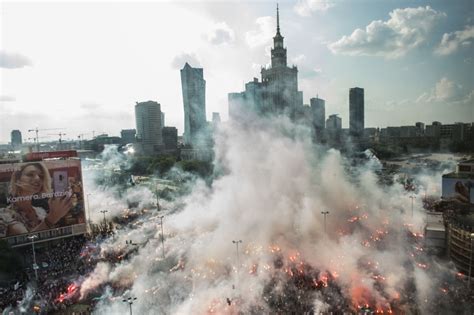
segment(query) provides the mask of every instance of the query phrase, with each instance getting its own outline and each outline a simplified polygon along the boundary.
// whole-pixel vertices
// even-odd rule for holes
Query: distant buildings
[[[159,103],[152,101],[145,102],[137,102],[135,108],[136,130],[136,134],[137,142],[139,143],[144,154],[152,154],[158,151],[163,143],[162,140],[161,111],[161,107]]]
[[[364,89],[362,88],[356,87],[349,90],[349,129],[350,135],[354,137],[359,138],[363,136],[364,128]]]
[[[324,135],[325,123],[326,118],[325,117],[325,100],[324,100],[317,97],[315,98],[311,98],[310,100],[310,104],[312,117],[312,121],[315,134],[315,140],[320,142]]]
[[[178,143],[178,132],[176,127],[163,127],[162,130],[162,137],[165,151],[173,151],[177,149]]]
[[[303,105],[303,95],[301,91],[298,91],[298,81],[297,77],[298,71],[296,66],[290,67],[287,66],[287,51],[284,45],[283,37],[280,32],[278,5],[277,8],[277,27],[276,34],[273,38],[273,47],[271,50],[271,67],[261,69],[261,83],[256,77],[245,85],[245,91],[238,93],[232,93],[228,94],[229,109],[229,115],[231,119],[245,119],[254,114],[262,116],[277,115],[286,115],[293,119],[296,119],[296,113],[300,110]]]
[[[332,114],[334,115],[330,115],[326,121],[326,130],[329,142],[335,143],[339,142],[341,137],[342,131],[342,119],[336,114]]]
[[[205,97],[205,89],[206,83],[203,77],[203,68],[193,68],[187,62],[181,71],[181,79],[184,110],[184,144],[186,145],[197,146],[202,145],[202,138],[207,129]]]
[[[136,129],[125,129],[121,130],[121,136],[122,142],[123,144],[134,143],[136,142]]]
[[[11,133],[11,145],[14,147],[19,147],[22,143],[22,135],[20,131],[21,130],[12,130]]]

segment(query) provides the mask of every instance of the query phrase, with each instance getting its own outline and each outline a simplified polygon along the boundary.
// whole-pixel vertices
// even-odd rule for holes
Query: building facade
[[[231,93],[228,95],[229,109],[229,115],[231,119],[237,119],[248,118],[249,115],[255,114],[259,116],[284,115],[288,116],[292,119],[295,119],[298,111],[302,111],[303,101],[303,95],[301,91],[298,91],[298,70],[296,66],[288,67],[287,62],[287,50],[284,46],[284,37],[280,34],[279,13],[277,5],[277,27],[276,34],[273,38],[273,46],[271,50],[271,67],[261,69],[261,83],[256,77],[245,85],[245,91],[238,93]]]
[[[136,129],[125,129],[121,130],[121,136],[122,142],[123,144],[134,143],[136,142]]]
[[[11,144],[13,147],[17,147],[21,145],[22,143],[22,135],[20,130],[12,130],[11,133]]]
[[[206,130],[207,123],[206,118],[205,91],[206,82],[203,77],[203,68],[193,68],[187,62],[181,71],[181,77],[182,91],[184,110],[184,145],[198,146],[202,145],[202,139]]]
[[[159,103],[152,101],[145,102],[137,103],[135,107],[136,131],[136,138],[144,154],[152,154],[158,151],[162,145],[161,107]]]
[[[178,132],[176,127],[163,127],[162,130],[162,136],[163,140],[164,148],[167,151],[173,151],[177,149],[178,141]]]
[[[349,94],[349,110],[350,114],[349,121],[349,131],[351,136],[356,137],[362,137],[364,129],[364,88],[355,87],[350,89]]]

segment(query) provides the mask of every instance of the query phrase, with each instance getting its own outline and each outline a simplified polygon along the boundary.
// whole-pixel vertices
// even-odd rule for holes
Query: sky
[[[78,2],[2,1],[0,9],[0,143],[9,143],[11,130],[18,129],[22,132],[24,140],[35,135],[29,129],[55,129],[39,131],[40,141],[56,140],[59,132],[65,133],[64,139],[90,138],[100,132],[119,137],[121,129],[135,128],[134,105],[139,101],[156,100],[165,114],[165,125],[177,127],[179,135],[183,132],[184,118],[179,70],[188,62],[191,66],[204,68],[207,119],[211,120],[213,112],[219,112],[224,121],[228,118],[227,93],[244,91],[244,84],[255,77],[260,78],[260,68],[269,64],[272,39],[276,32],[276,1],[208,1]],[[317,96],[326,100],[326,115],[339,114],[346,128],[349,116],[348,101],[349,88],[358,86],[365,89],[365,127],[412,125],[418,121],[430,124],[433,120],[445,123],[474,122],[474,2],[470,0],[440,1],[327,0],[280,1],[280,25],[287,49],[289,65],[297,65],[299,72],[298,85],[304,96],[304,103]]]

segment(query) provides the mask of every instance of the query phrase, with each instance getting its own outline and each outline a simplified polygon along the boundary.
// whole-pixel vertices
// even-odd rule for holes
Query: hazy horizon
[[[135,128],[134,107],[136,102],[151,100],[159,102],[165,115],[166,126],[176,126],[180,135],[183,131],[184,117],[179,71],[186,62],[204,69],[207,120],[211,120],[212,112],[219,112],[224,121],[228,119],[227,93],[244,91],[244,84],[256,77],[260,79],[260,68],[270,63],[269,50],[276,31],[276,2],[269,1],[235,2],[205,1],[120,3],[110,2],[16,3],[1,1],[2,34],[0,56],[1,89],[0,96],[0,110],[1,116],[0,143],[9,143],[11,130],[20,129],[24,140],[35,136],[28,129],[61,128],[66,135],[63,139],[76,139],[80,133],[89,138],[102,132],[115,136],[123,129]],[[340,114],[344,129],[348,127],[349,108],[348,103],[349,88],[357,86],[365,89],[365,127],[412,125],[419,121],[429,124],[433,121],[445,123],[474,122],[474,20],[474,4],[470,1],[445,2],[441,1],[341,1],[280,1],[280,26],[288,53],[288,64],[298,66],[299,90],[303,91],[303,102],[308,105],[310,98],[318,96],[326,100],[326,116]],[[56,140],[57,136],[48,136],[51,132],[45,131],[39,135],[49,137],[40,140]]]

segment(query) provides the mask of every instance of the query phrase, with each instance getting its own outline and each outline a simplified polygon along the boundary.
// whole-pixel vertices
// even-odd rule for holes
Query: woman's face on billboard
[[[42,190],[44,178],[44,175],[41,169],[34,165],[30,165],[25,167],[21,173],[21,175],[18,184],[24,194],[37,194]]]

